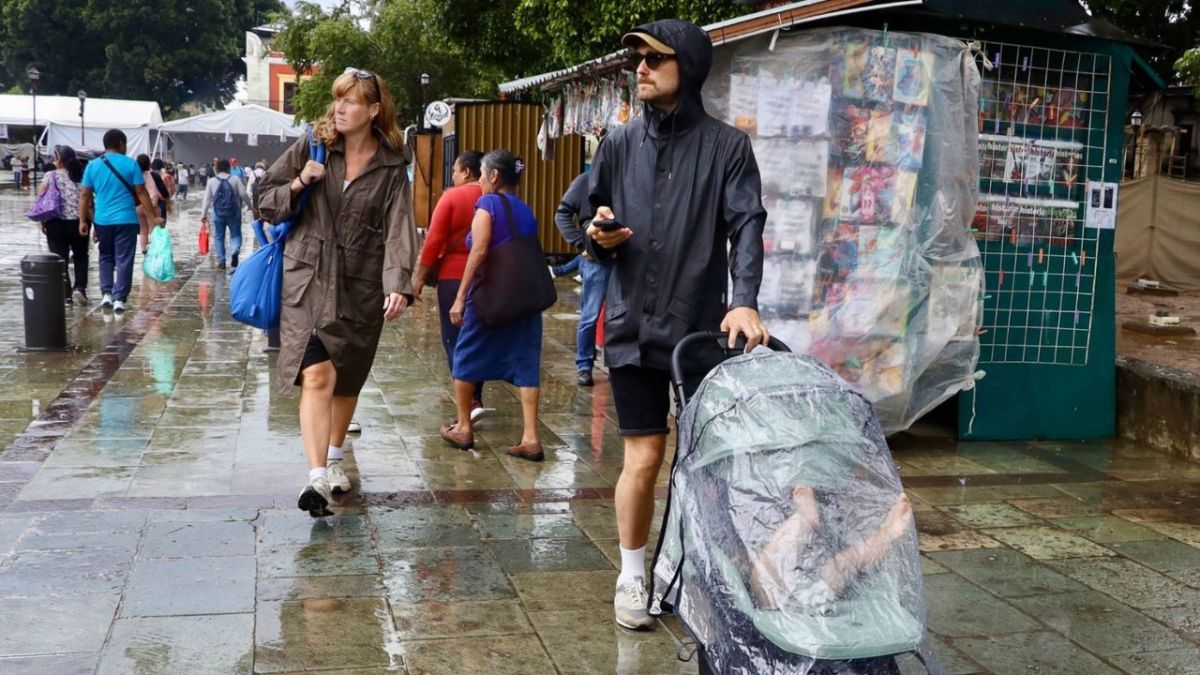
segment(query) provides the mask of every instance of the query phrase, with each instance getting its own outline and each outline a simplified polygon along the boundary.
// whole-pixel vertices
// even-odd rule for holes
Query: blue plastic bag
[[[170,236],[165,227],[154,227],[151,233],[149,245],[143,260],[143,273],[157,282],[168,282],[175,278],[176,273]]]
[[[261,246],[248,258],[238,266],[232,275],[229,293],[231,316],[239,322],[265,330],[278,327],[280,322],[283,267],[283,249],[293,221],[285,221],[270,227],[275,240]],[[322,164],[325,160],[325,147],[314,139],[310,131],[309,140],[309,157]],[[301,193],[294,218],[298,218],[308,200],[310,187]],[[262,244],[262,225],[256,221],[253,229]]]

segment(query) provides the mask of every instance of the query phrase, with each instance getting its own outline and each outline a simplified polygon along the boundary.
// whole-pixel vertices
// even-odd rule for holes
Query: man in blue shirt
[[[162,227],[165,223],[152,203],[137,163],[125,154],[127,139],[122,131],[113,128],[104,135],[105,154],[96,160],[89,162],[83,176],[80,193],[80,233],[86,237],[90,226],[94,221],[98,241],[100,286],[103,294],[102,308],[110,308],[117,314],[124,312],[132,281],[134,259],[140,228],[136,208],[139,202],[156,226]]]

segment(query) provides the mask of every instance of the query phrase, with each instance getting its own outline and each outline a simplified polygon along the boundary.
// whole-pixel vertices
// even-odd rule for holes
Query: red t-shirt
[[[441,261],[438,271],[438,280],[462,280],[469,252],[466,242],[474,216],[476,203],[483,194],[479,183],[471,183],[445,190],[434,208],[428,233],[419,261],[427,267],[433,267]]]

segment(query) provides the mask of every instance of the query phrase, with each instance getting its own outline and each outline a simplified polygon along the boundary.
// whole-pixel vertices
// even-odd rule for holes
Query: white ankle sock
[[[327,479],[327,470],[323,467],[318,468],[313,468],[309,470],[309,481],[312,482],[318,478],[323,479]]]
[[[620,547],[622,565],[618,581],[625,581],[635,578],[644,578],[645,574],[645,565],[646,547],[645,546],[633,550]]]
[[[328,448],[327,461],[343,460],[344,458],[343,448],[331,445]]]

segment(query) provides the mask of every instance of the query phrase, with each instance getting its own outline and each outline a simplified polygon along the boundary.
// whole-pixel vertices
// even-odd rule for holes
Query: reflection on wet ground
[[[12,320],[0,325],[0,477],[0,614],[10,619],[0,635],[0,673],[177,672],[640,673],[695,672],[695,664],[676,660],[683,631],[670,619],[650,633],[632,634],[613,627],[610,602],[619,558],[611,496],[622,463],[606,377],[591,391],[574,387],[573,282],[563,282],[561,303],[546,318],[542,431],[548,460],[539,466],[511,460],[502,451],[519,433],[519,403],[511,387],[489,384],[485,398],[497,412],[481,423],[476,451],[454,451],[437,438],[438,423],[454,415],[431,297],[389,328],[357,415],[365,431],[350,443],[347,462],[356,487],[332,518],[315,522],[293,507],[304,474],[295,401],[274,392],[264,337],[227,318],[227,279],[195,256],[195,225],[175,227],[181,280],[168,285],[137,282],[133,312],[117,320],[89,307],[69,310],[74,353],[21,355],[12,348],[21,340],[16,261],[40,245],[32,226],[17,217],[18,197],[0,194],[0,304]],[[951,673],[1200,673],[1200,467],[1125,443],[962,443],[912,432],[893,440],[894,451],[914,505],[921,538],[932,642]],[[904,673],[921,672],[915,662],[903,661]]]

